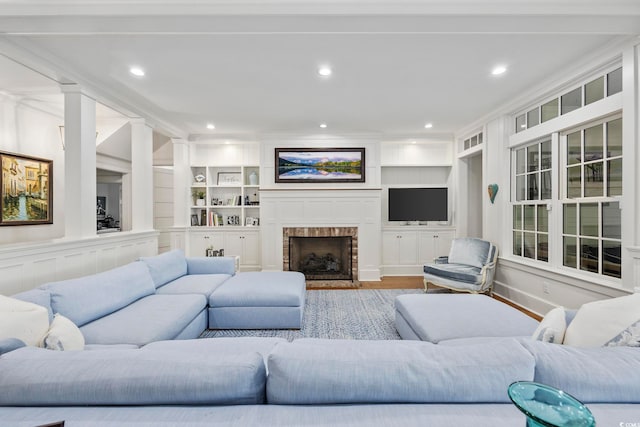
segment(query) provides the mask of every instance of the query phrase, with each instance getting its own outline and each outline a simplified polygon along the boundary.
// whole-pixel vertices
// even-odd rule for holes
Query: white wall
[[[62,118],[14,101],[4,95],[0,96],[0,151],[53,160],[53,224],[21,226],[0,226],[0,244],[6,244],[47,240],[63,237],[65,232],[64,207],[65,194],[64,177],[64,155],[58,126],[62,124]]]

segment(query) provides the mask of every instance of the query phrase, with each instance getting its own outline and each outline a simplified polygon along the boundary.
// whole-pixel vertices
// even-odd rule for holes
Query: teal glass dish
[[[527,427],[592,427],[596,425],[594,417],[588,408],[572,396],[558,389],[543,384],[526,381],[519,381],[511,384],[508,388],[509,397],[519,410],[527,416]]]

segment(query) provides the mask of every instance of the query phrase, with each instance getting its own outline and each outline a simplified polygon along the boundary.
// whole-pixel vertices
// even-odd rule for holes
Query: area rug
[[[395,289],[391,290],[308,290],[306,294],[306,302],[302,328],[298,330],[206,330],[201,334],[200,338],[221,337],[244,337],[248,336],[265,337],[281,337],[290,341],[300,338],[357,339],[395,340],[400,339],[394,324],[394,300],[396,296],[404,294],[418,294],[424,292],[419,289]]]

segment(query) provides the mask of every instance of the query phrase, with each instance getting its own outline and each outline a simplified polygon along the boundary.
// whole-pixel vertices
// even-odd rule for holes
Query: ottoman
[[[244,272],[238,273],[226,281],[209,296],[209,329],[301,329],[305,300],[306,286],[304,274],[298,272],[284,271],[282,272]]]
[[[531,336],[538,326],[538,321],[510,306],[485,295],[471,294],[408,294],[395,297],[395,323],[397,331],[403,339],[428,341],[434,343],[446,340],[477,337],[504,337]]]

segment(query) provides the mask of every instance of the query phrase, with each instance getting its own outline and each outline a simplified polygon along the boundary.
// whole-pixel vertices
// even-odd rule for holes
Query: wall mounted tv
[[[388,221],[448,221],[448,188],[388,188]]]

